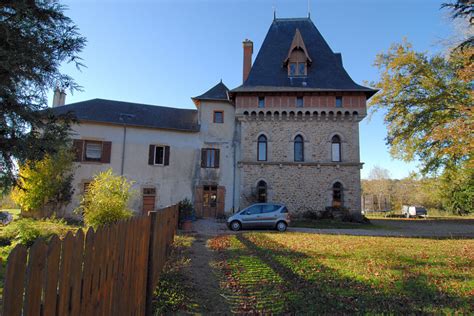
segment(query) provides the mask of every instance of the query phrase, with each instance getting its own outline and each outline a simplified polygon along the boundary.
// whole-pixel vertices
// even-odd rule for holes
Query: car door
[[[242,226],[246,228],[249,228],[254,227],[259,225],[260,216],[261,210],[261,206],[260,204],[256,204],[246,209],[242,214]]]
[[[263,204],[262,207],[260,219],[261,226],[270,227],[275,225],[278,215],[275,211],[277,208],[275,205],[271,204]]]

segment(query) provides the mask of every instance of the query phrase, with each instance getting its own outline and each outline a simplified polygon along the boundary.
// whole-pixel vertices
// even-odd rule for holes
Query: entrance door
[[[143,191],[143,206],[142,208],[143,214],[148,214],[148,212],[156,210],[155,209],[155,208],[156,188],[144,188]]]
[[[212,185],[210,186],[208,185],[203,187],[203,207],[202,212],[203,212],[202,216],[205,217],[216,217],[217,213],[217,186]]]

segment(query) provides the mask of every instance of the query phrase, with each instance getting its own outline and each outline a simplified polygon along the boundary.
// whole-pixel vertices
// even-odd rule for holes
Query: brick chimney
[[[247,79],[251,69],[252,65],[253,44],[254,43],[250,40],[246,39],[243,42],[243,81],[244,83]]]
[[[52,106],[55,107],[61,106],[65,105],[66,92],[58,87],[56,87],[56,89],[54,91],[53,101]]]

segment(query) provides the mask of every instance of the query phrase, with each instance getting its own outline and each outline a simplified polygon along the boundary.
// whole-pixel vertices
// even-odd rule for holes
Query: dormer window
[[[301,76],[305,76],[306,74],[306,62],[290,62],[289,65],[289,75],[290,77]]]
[[[284,62],[284,66],[287,66],[288,70],[288,77],[302,77],[307,75],[307,67],[311,64],[312,60],[309,56],[300,32],[297,28],[292,42],[289,50],[288,55]]]

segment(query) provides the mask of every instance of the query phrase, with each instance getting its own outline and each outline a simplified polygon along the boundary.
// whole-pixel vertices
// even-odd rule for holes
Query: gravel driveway
[[[364,236],[381,236],[404,237],[417,237],[454,238],[474,238],[474,219],[449,219],[445,220],[417,219],[371,219],[373,226],[367,229],[362,228],[354,229],[319,229],[309,228],[289,227],[288,232],[298,232],[322,234],[334,234]],[[213,219],[200,219],[193,223],[193,231],[201,235],[208,236],[213,236],[225,234],[235,234],[236,232],[229,230],[224,222],[220,222]]]

